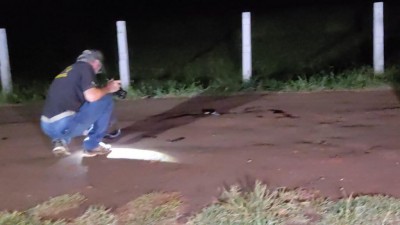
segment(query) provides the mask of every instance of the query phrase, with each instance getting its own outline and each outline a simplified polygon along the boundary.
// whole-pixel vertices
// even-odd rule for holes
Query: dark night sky
[[[308,5],[327,5],[339,3],[354,3],[373,2],[368,0],[278,0],[274,1],[268,0],[261,1],[241,0],[177,0],[142,0],[120,1],[110,1],[106,0],[100,1],[87,0],[51,1],[9,0],[1,4],[0,25],[4,26],[10,23],[24,23],[23,20],[33,20],[52,24],[52,20],[61,21],[76,21],[84,18],[101,16],[112,19],[127,18],[134,18],[135,16],[150,15],[155,16],[159,14],[203,14],[212,13],[239,12],[245,10],[266,10],[278,7],[300,7]]]
[[[261,1],[241,0],[163,0],[142,0],[120,1],[112,1],[104,0],[100,1],[86,0],[45,1],[37,0],[33,1],[29,0],[10,0],[1,2],[0,11],[0,27],[16,30],[19,33],[25,33],[23,29],[34,30],[38,32],[51,32],[51,28],[58,31],[68,31],[68,29],[84,29],[88,30],[95,29],[99,24],[112,23],[120,19],[129,21],[146,17],[172,16],[185,18],[193,16],[221,15],[249,10],[257,12],[273,10],[277,8],[300,7],[314,5],[324,7],[334,4],[342,3],[351,4],[358,3],[373,2],[368,0],[278,0],[274,1],[268,0]]]
[[[27,40],[31,38],[46,36],[61,38],[60,35],[66,38],[78,38],[70,33],[91,33],[100,29],[105,26],[109,26],[114,27],[115,21],[120,20],[132,21],[147,18],[157,19],[157,17],[164,18],[165,16],[180,17],[184,20],[194,16],[222,15],[229,14],[238,13],[249,10],[256,12],[260,12],[272,10],[277,8],[294,7],[301,7],[311,5],[319,5],[322,7],[344,2],[347,4],[367,2],[359,0],[278,0],[274,1],[266,0],[262,1],[238,0],[154,0],[111,1],[105,0],[101,1],[85,0],[44,1],[38,0],[9,0],[1,2],[0,11],[0,27],[6,28],[13,37],[12,38]]]
[[[51,64],[50,70],[60,67],[68,60],[73,59],[83,48],[99,48],[110,54],[111,49],[107,49],[106,45],[115,41],[115,21],[120,20],[126,20],[127,22],[142,21],[162,19],[166,17],[173,17],[185,20],[195,16],[221,16],[238,14],[243,11],[266,12],[280,8],[304,7],[312,5],[324,7],[335,4],[362,4],[369,3],[373,1],[349,0],[284,0],[278,1],[224,0],[220,1],[214,0],[166,0],[162,1],[148,0],[114,1],[102,0],[104,2],[88,0],[84,1],[68,0],[63,1],[17,0],[2,1],[0,8],[0,28],[7,28],[10,56],[13,70],[17,71],[21,68],[32,67],[32,73],[41,73],[40,67],[32,65],[32,62],[39,64]],[[45,56],[41,61],[38,56]]]

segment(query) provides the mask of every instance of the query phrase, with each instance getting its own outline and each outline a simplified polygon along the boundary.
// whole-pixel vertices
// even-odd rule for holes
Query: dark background
[[[345,1],[333,0],[263,1],[235,0],[214,1],[206,0],[174,0],[166,1],[144,0],[122,1],[89,1],[2,1],[0,8],[0,27],[7,29],[11,66],[14,80],[23,81],[28,81],[40,79],[49,80],[67,65],[72,63],[82,50],[89,48],[96,48],[101,50],[105,53],[107,66],[112,71],[117,71],[117,53],[116,20],[123,20],[127,21],[129,44],[130,48],[144,43],[152,37],[132,32],[142,30],[161,21],[171,20],[184,22],[200,18],[210,18],[220,21],[227,26],[240,26],[240,13],[244,11],[251,11],[253,15],[267,14],[281,10],[295,8],[313,7],[327,8],[339,5],[353,7],[360,12],[355,20],[359,21],[364,31],[372,28],[364,26],[371,22],[372,5],[373,1],[349,0]],[[399,48],[397,43],[400,31],[398,15],[400,14],[397,1],[385,1],[385,20],[386,38],[389,42],[391,47],[386,52],[389,62],[396,63]],[[367,53],[360,59],[361,63],[371,64],[371,53]],[[132,60],[140,55],[135,55],[131,48],[130,55]],[[368,46],[365,52],[370,52],[372,46]]]

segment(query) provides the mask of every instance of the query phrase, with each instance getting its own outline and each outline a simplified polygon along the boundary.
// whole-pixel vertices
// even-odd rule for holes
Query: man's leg
[[[53,144],[53,153],[57,156],[63,156],[70,155],[68,144],[70,143],[71,139],[70,137],[65,136],[65,131],[69,124],[72,120],[73,116],[69,116],[67,117],[62,119],[55,122],[50,123],[41,121],[41,125],[42,131],[50,138]]]
[[[88,134],[88,136],[84,141],[83,145],[84,149],[89,151],[94,149],[98,147],[107,131],[112,113],[114,107],[112,95],[106,95],[101,99],[95,102],[89,103],[85,103],[85,105],[81,107],[80,111],[76,120],[81,124],[85,124],[80,130],[81,134],[93,125]]]
[[[109,139],[114,139],[120,136],[122,132],[117,118],[115,114],[116,113],[112,113],[110,121],[108,127],[108,129],[104,137],[104,138]]]
[[[84,135],[84,132],[88,130],[93,124],[93,127],[90,131],[89,136],[84,143],[84,149],[90,150],[99,146],[99,144],[107,129],[110,118],[113,108],[113,99],[110,93],[97,101],[93,102],[86,102],[74,116],[70,116],[50,124],[48,123],[42,122],[42,129],[52,140],[55,146],[53,150],[60,147],[57,146],[63,145],[68,153],[67,144],[69,144],[72,138]]]

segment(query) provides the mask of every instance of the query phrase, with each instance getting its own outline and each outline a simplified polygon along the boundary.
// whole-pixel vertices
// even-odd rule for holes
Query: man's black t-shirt
[[[95,87],[95,77],[96,75],[91,65],[85,62],[76,62],[76,63],[66,68],[66,69],[56,76],[49,88],[46,99],[43,111],[43,115],[50,118],[63,112],[68,111],[73,111],[77,112],[82,105],[86,100],[85,100],[83,92],[90,88]]]

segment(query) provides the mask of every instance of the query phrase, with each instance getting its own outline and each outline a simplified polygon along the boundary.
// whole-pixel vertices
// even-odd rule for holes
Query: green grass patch
[[[29,84],[20,84],[16,83],[13,87],[13,92],[8,94],[0,94],[0,105],[3,104],[16,104],[32,102],[41,101],[45,98],[47,89],[49,84],[49,83],[45,82],[41,83],[42,82],[33,82]],[[0,87],[0,91],[1,93],[1,89]]]
[[[348,90],[357,89],[372,88],[386,86],[390,85],[390,78],[391,70],[385,74],[375,75],[371,67],[362,67],[361,68],[353,69],[337,73],[331,72],[322,71],[319,73],[311,75],[301,75],[296,78],[292,80],[287,81],[283,86],[282,90],[287,91],[309,91],[332,90]]]
[[[284,189],[270,190],[259,182],[257,182],[253,190],[249,192],[241,191],[239,186],[232,186],[229,190],[225,190],[218,202],[204,209],[198,214],[193,217],[188,223],[188,225],[216,224],[223,225],[258,225],[265,224],[272,225],[293,223],[294,224],[308,224],[312,221],[309,215],[318,215],[324,210],[327,203],[324,199],[318,198],[316,194],[291,191],[287,191]]]
[[[128,91],[128,99],[147,98],[186,97],[191,97],[199,95],[226,95],[243,92],[259,92],[268,91],[272,92],[279,91],[296,91],[294,92],[309,91],[340,90],[350,90],[371,88],[386,87],[391,86],[396,93],[400,93],[400,69],[396,67],[387,68],[385,74],[375,75],[371,67],[365,66],[361,67],[342,71],[328,70],[323,70],[317,73],[293,75],[294,78],[287,80],[283,80],[268,78],[255,78],[247,82],[242,82],[240,78],[232,76],[218,77],[211,80],[193,79],[185,81],[183,80],[159,80],[155,79],[149,80],[140,80],[132,84]],[[16,86],[15,91],[9,95],[0,95],[0,104],[15,103],[24,103],[44,100],[48,84],[37,84],[37,86]]]
[[[298,75],[294,78],[289,80],[263,79],[259,80],[252,80],[246,83],[243,83],[239,81],[227,80],[217,81],[210,86],[209,89],[213,90],[217,93],[225,92],[230,93],[234,92],[255,91],[293,91],[297,92],[306,91],[341,90],[348,90],[383,87],[391,85],[393,81],[392,77],[400,71],[395,68],[388,69],[386,73],[378,75],[374,75],[372,68],[368,67],[362,67],[360,68],[347,70],[339,72],[329,71],[324,71],[314,74],[308,74]]]
[[[399,199],[381,195],[377,195],[375,196],[359,196],[354,198],[350,197],[346,199],[342,199],[335,203],[331,203],[329,207],[320,224],[346,225],[350,224],[354,225],[371,224],[393,225],[400,224],[400,203]]]
[[[285,225],[289,224],[304,225],[354,225],[375,224],[394,225],[400,223],[400,200],[390,197],[381,195],[350,197],[334,202],[324,198],[318,197],[318,192],[311,192],[304,190],[287,190],[283,189],[269,190],[258,181],[251,192],[242,191],[238,186],[234,186],[224,192],[218,201],[204,209],[199,213],[191,218],[187,225],[205,225],[210,224],[229,225],[233,224],[238,225]]]
[[[26,213],[18,212],[0,212],[0,225],[67,225],[67,223],[61,220],[54,221],[48,220],[41,220],[40,218],[25,214]]]
[[[273,91],[297,91],[295,92],[308,91],[339,90],[350,90],[371,88],[386,87],[394,84],[393,77],[399,73],[399,69],[394,67],[388,68],[385,74],[375,75],[371,67],[364,66],[359,68],[346,70],[338,72],[333,71],[321,71],[315,74],[308,74],[298,75],[294,78],[289,80],[263,79],[254,79],[247,82],[243,82],[237,78],[217,78],[210,82],[204,83],[200,81],[192,81],[188,84],[180,83],[176,81],[143,81],[133,85],[129,92],[130,98],[151,97],[176,97],[180,96],[189,97],[200,94],[205,95],[221,95],[242,92]]]
[[[187,84],[176,82],[178,81],[167,80],[169,81],[163,81],[151,80],[153,81],[141,82],[133,85],[128,91],[128,98],[143,98],[150,97],[154,98],[169,97],[191,97],[201,93],[205,90],[199,83],[195,82]]]
[[[224,190],[219,198],[211,204],[188,218],[187,222],[177,220],[182,215],[183,205],[180,194],[176,193],[165,193],[157,192],[143,195],[121,207],[113,210],[100,205],[91,206],[80,216],[74,219],[61,220],[52,214],[54,220],[45,219],[49,214],[37,213],[33,215],[31,210],[24,212],[0,212],[0,225],[137,225],[212,225],[216,224],[221,225],[362,225],[369,224],[395,225],[400,224],[400,200],[389,196],[381,195],[371,195],[351,196],[335,201],[321,197],[318,191],[298,188],[293,190],[282,188],[271,189],[257,180],[254,187],[243,187],[236,185]],[[53,198],[45,203],[39,205],[34,208],[56,212],[61,212],[60,207],[64,209],[68,208],[66,202],[73,202],[77,203],[82,201],[82,197],[77,195],[73,198],[64,196]]]
[[[176,220],[180,215],[182,204],[181,196],[177,193],[149,193],[151,194],[144,195],[128,203],[123,207],[117,210],[117,215],[119,224],[140,225],[172,225],[176,224]]]
[[[84,214],[76,219],[71,223],[74,225],[117,225],[117,219],[115,215],[110,212],[111,209],[107,209],[106,207],[102,206],[90,206],[85,212]]]
[[[78,207],[85,201],[85,197],[82,195],[78,193],[72,195],[68,194],[63,195],[51,198],[47,201],[32,208],[28,210],[29,214],[35,217],[42,218],[46,218],[53,217],[59,214],[59,213],[67,211]]]

